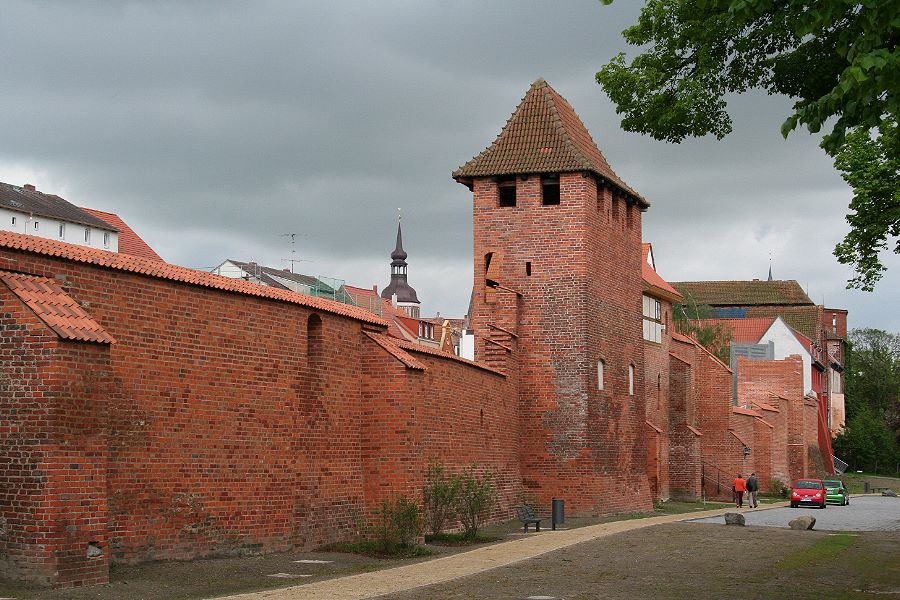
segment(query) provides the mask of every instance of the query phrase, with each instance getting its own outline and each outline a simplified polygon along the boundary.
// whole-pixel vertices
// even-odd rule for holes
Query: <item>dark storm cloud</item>
[[[694,140],[672,146],[621,131],[613,108],[592,77],[603,62],[624,47],[619,32],[636,17],[638,2],[618,2],[606,8],[594,0],[565,3],[509,1],[503,2],[6,2],[0,22],[0,107],[0,180],[34,179],[38,187],[82,204],[119,212],[168,260],[191,266],[213,266],[229,256],[284,266],[291,249],[283,233],[296,232],[301,271],[342,277],[357,285],[385,284],[398,207],[404,208],[404,239],[410,255],[410,277],[428,312],[463,313],[471,286],[471,209],[469,191],[449,178],[451,171],[490,144],[534,78],[543,76],[572,103],[619,174],[654,204],[645,217],[645,237],[654,242],[663,275],[672,279],[764,276],[772,252],[777,276],[796,279],[857,312],[857,320],[900,330],[900,323],[878,316],[873,298],[840,291],[848,274],[829,255],[844,229],[843,216],[850,194],[812,138],[801,133],[784,142],[777,131],[790,103],[758,94],[731,99],[736,132],[724,141]],[[882,299],[896,296],[897,265],[879,290]]]

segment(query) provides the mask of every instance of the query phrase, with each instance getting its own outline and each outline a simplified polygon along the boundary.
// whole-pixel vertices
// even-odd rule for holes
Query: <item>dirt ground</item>
[[[382,559],[342,553],[308,552],[291,552],[262,556],[210,559],[187,562],[160,562],[134,566],[113,566],[110,573],[110,584],[65,590],[29,587],[0,580],[0,598],[14,598],[21,600],[193,600],[260,590],[273,589],[399,566],[430,559]],[[693,512],[725,506],[717,503],[670,502],[657,508],[654,512],[596,518],[569,518],[565,525],[567,529],[626,519]],[[518,520],[487,527],[483,533],[504,540],[521,538],[522,530]],[[472,548],[429,545],[434,557],[463,552]],[[318,560],[331,561],[323,564],[293,562],[297,560]],[[272,577],[277,574],[285,574],[291,577]],[[550,527],[548,520],[543,527]]]
[[[769,597],[813,598],[900,597],[900,532],[862,532],[839,536],[831,532],[800,532],[760,527],[732,528],[717,524],[681,523],[651,527],[583,543],[532,559],[448,583],[389,596],[401,600],[460,598],[495,598],[524,599],[534,595],[569,600],[600,598]],[[274,555],[200,560],[192,562],[168,562],[112,567],[110,584],[70,590],[31,588],[0,581],[0,598],[44,600],[190,600],[294,586],[430,560],[426,559],[381,559],[349,554],[318,552],[291,552]],[[564,527],[570,529],[601,523],[655,516],[690,513],[725,506],[717,503],[672,503],[661,506],[653,513],[586,519],[568,519]],[[504,541],[522,539],[520,523],[513,521],[487,528],[484,533]],[[436,557],[465,552],[471,547],[429,546]],[[843,545],[829,550],[828,543],[838,541]]]
[[[716,524],[678,523],[651,527],[588,542],[502,568],[442,584],[384,597],[392,600],[519,599],[537,596],[566,600],[657,598],[752,598],[831,599],[900,597],[900,532],[866,532],[846,534],[753,527],[728,527]]]

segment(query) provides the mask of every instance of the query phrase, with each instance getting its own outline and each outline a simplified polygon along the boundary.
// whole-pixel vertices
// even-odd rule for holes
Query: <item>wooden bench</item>
[[[531,507],[527,505],[515,506],[515,508],[518,518],[523,524],[523,532],[527,534],[529,524],[534,524],[537,532],[540,532],[540,524],[543,519],[537,517]]]

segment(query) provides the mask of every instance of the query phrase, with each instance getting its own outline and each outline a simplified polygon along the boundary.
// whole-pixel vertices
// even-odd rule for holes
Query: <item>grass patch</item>
[[[851,494],[860,494],[864,493],[864,484],[867,480],[872,487],[889,487],[896,491],[900,490],[900,478],[890,477],[866,473],[857,473],[853,472],[837,476],[836,479],[842,479]]]
[[[502,537],[479,534],[473,538],[467,537],[461,533],[442,533],[435,535],[426,535],[425,538],[426,543],[444,546],[466,546],[478,544],[494,542],[503,539]]]
[[[821,539],[809,547],[789,555],[776,563],[775,568],[789,570],[803,568],[820,561],[825,561],[835,559],[853,544],[855,536],[844,534],[838,534]]]
[[[398,559],[425,557],[433,555],[432,551],[426,548],[420,546],[416,546],[385,548],[379,541],[373,540],[357,540],[359,541],[334,543],[326,546],[320,549],[322,551],[355,554],[363,555],[368,557]]]

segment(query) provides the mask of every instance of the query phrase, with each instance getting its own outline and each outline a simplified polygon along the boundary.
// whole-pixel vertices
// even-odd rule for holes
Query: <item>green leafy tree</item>
[[[643,49],[629,64],[621,52],[597,73],[596,79],[616,105],[624,129],[676,143],[690,136],[714,135],[720,139],[732,131],[732,121],[726,109],[725,95],[757,88],[794,98],[793,111],[781,127],[784,137],[801,124],[813,134],[830,125],[821,143],[856,193],[848,219],[852,230],[835,251],[840,261],[855,265],[858,275],[848,285],[871,290],[884,269],[877,252],[887,246],[887,236],[897,236],[900,225],[900,203],[896,191],[896,163],[900,151],[896,130],[900,108],[900,1],[861,0],[646,0],[637,23],[622,32],[627,42]],[[865,160],[876,156],[876,167]]]
[[[892,474],[896,472],[897,462],[900,458],[897,441],[881,413],[873,410],[864,403],[848,421],[843,431],[833,441],[834,450],[855,469]]]
[[[889,333],[881,329],[853,329],[849,334],[850,348],[845,366],[846,396],[845,400],[848,419],[852,419],[858,411],[866,408],[873,414],[881,415],[889,428],[900,438],[900,335]]]
[[[887,120],[879,126],[877,135],[864,128],[856,128],[847,135],[846,142],[835,154],[835,165],[841,172],[844,179],[854,190],[854,196],[850,204],[851,213],[846,218],[852,229],[836,247],[835,254],[841,263],[854,265],[857,274],[850,282],[850,286],[872,292],[876,282],[880,280],[885,269],[879,258],[879,252],[888,249],[888,238],[894,240],[894,253],[900,253],[900,154],[896,151],[900,146],[900,136],[896,120]]]
[[[673,306],[673,313],[676,329],[679,333],[693,338],[727,365],[730,363],[730,344],[733,332],[731,328],[721,323],[709,321],[713,318],[713,310],[707,305],[698,305],[686,296],[687,302]]]

